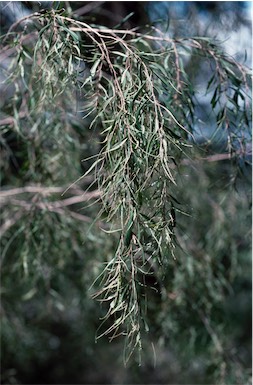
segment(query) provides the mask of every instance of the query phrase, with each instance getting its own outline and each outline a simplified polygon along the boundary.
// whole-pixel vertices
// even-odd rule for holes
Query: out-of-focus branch
[[[218,353],[223,353],[223,348],[218,336],[215,332],[210,323],[210,319],[200,310],[197,310],[201,320],[205,326],[210,336],[211,337],[216,348]]]
[[[100,194],[97,190],[92,193],[88,193],[84,196],[75,196],[67,199],[55,201],[56,202],[41,202],[35,201],[30,203],[30,202],[22,200],[11,198],[5,202],[11,203],[16,205],[20,205],[26,207],[32,208],[34,205],[34,207],[38,207],[41,209],[49,210],[49,212],[51,208],[55,209],[63,207],[66,207],[74,204],[81,203],[100,196]]]
[[[14,125],[15,119],[14,117],[9,117],[9,116],[5,118],[0,120],[0,126],[6,126],[4,125],[12,126]],[[27,117],[27,113],[23,111],[20,111],[18,115],[20,119]]]
[[[87,192],[80,195],[75,196],[65,199],[52,202],[31,201],[27,201],[13,198],[14,195],[19,195],[23,193],[27,192],[35,194],[42,193],[43,195],[47,195],[53,193],[59,193],[65,190],[62,188],[53,187],[45,188],[33,186],[27,186],[27,187],[8,190],[0,192],[0,198],[2,198],[2,205],[8,204],[9,205],[18,206],[23,209],[15,213],[14,217],[6,219],[0,228],[0,232],[1,236],[11,227],[19,220],[21,219],[25,212],[33,210],[35,208],[48,211],[57,213],[61,215],[69,215],[75,219],[88,223],[92,223],[93,219],[89,217],[79,213],[77,213],[69,209],[67,211],[65,208],[74,204],[81,203],[93,199],[100,197],[100,192],[97,190],[91,192]],[[98,222],[99,226],[104,227],[106,226],[101,222]]]
[[[222,153],[224,154],[216,154],[205,157],[198,158],[194,159],[183,159],[181,162],[182,165],[189,165],[193,162],[200,161],[214,162],[231,159],[234,157],[235,157],[236,154]]]
[[[31,211],[31,209],[35,206],[40,209],[47,209],[47,211],[57,213],[61,215],[69,215],[75,219],[76,219],[83,222],[90,223],[94,220],[93,219],[87,216],[74,212],[70,210],[67,211],[62,208],[58,208],[51,205],[47,205],[30,203],[25,201],[17,200],[15,200],[15,204],[22,207],[23,210],[21,210],[15,214],[12,218],[8,218],[7,221],[6,219],[0,228],[0,232],[1,238],[7,230],[14,225],[22,218],[25,213],[26,212]],[[101,226],[101,222],[99,222],[100,224]]]
[[[93,220],[87,216],[70,211],[65,212],[65,210],[61,208],[67,205],[64,205],[60,206],[59,202],[54,202],[59,204],[57,205],[50,203],[48,204],[44,202],[32,202],[32,203],[25,201],[12,199],[12,204],[20,206],[29,211],[33,209],[34,207],[38,208],[42,210],[46,210],[50,212],[55,212],[60,214],[64,214],[69,213],[69,214],[77,219],[87,222],[91,222]]]
[[[0,60],[0,62],[2,62],[12,55],[17,52],[17,48],[24,43],[27,43],[35,41],[38,37],[38,31],[34,31],[24,36],[21,36],[20,39],[19,45],[11,48],[7,45],[6,47],[1,47]]]
[[[105,1],[93,1],[86,4],[80,8],[74,11],[74,13],[80,16],[88,13],[92,11],[98,7],[105,3]]]
[[[54,187],[34,186],[24,186],[26,187],[16,188],[12,189],[0,190],[0,198],[8,198],[12,196],[21,194],[26,193],[30,193],[34,194],[39,193],[43,195],[48,195],[56,193],[62,193],[67,189],[64,187]],[[71,199],[76,198],[76,202],[72,203],[68,204],[72,204],[91,199],[92,198],[96,198],[100,196],[100,194],[97,189],[91,192],[85,192],[81,189],[77,187],[72,187],[68,189],[71,190],[77,194],[79,194],[79,196],[78,197],[68,198]],[[68,199],[64,200],[67,201]],[[90,177],[89,180],[90,182]]]
[[[19,210],[21,211],[16,212],[14,216],[5,220],[3,223],[0,228],[0,236],[2,237],[5,232],[17,222],[21,219],[24,214],[23,210]]]

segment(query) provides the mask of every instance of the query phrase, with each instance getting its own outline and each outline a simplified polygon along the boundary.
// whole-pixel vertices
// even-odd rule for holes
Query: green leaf
[[[91,68],[90,71],[91,76],[94,77],[96,73],[97,68],[99,65],[101,61],[101,59],[97,59]]]

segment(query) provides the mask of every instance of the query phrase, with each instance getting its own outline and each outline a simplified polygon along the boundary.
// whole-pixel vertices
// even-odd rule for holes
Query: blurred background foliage
[[[12,47],[5,46],[1,53],[1,101],[1,331],[2,384],[99,384],[157,383],[162,384],[249,384],[251,363],[251,174],[250,131],[240,124],[241,118],[237,99],[235,105],[239,112],[232,128],[233,146],[227,141],[228,136],[217,129],[217,108],[205,91],[210,72],[205,60],[189,54],[184,56],[184,69],[195,91],[195,106],[194,145],[178,166],[177,184],[175,188],[176,228],[176,259],[168,259],[164,276],[148,276],[150,289],[147,316],[149,331],[143,338],[142,366],[134,356],[126,368],[121,360],[125,342],[121,337],[109,343],[106,336],[94,342],[104,313],[104,307],[91,299],[91,285],[101,271],[104,262],[112,259],[117,242],[117,235],[103,232],[105,218],[95,219],[101,210],[96,182],[86,191],[92,180],[92,174],[71,185],[92,166],[93,158],[83,163],[82,159],[95,155],[100,149],[101,133],[98,128],[89,131],[90,117],[83,119],[83,114],[78,112],[85,101],[78,93],[71,75],[67,83],[61,83],[61,77],[55,79],[41,78],[45,62],[36,75],[46,88],[53,82],[59,89],[59,94],[36,104],[36,90],[33,98],[28,97],[18,81],[5,83],[11,63],[9,51]],[[249,15],[250,2],[1,2],[1,35],[5,34],[13,23],[33,12],[54,8],[63,9],[70,16],[91,24],[95,23],[111,28],[136,28],[145,32],[148,24],[167,32],[169,37],[208,36],[222,40],[224,49],[245,64],[251,64],[251,21]],[[17,105],[25,110],[28,105],[32,114],[24,119],[14,110]],[[25,55],[32,55],[29,51],[20,53],[19,63],[25,60]],[[12,100],[18,89],[22,96],[19,100]],[[250,121],[250,107],[243,122]],[[57,67],[58,74],[66,69]]]

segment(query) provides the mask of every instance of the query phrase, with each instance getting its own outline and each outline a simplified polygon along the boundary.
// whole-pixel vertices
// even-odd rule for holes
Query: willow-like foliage
[[[7,35],[2,38],[2,58],[8,58],[9,65],[6,69],[6,83],[13,86],[13,95],[6,110],[11,118],[11,125],[2,120],[3,136],[15,135],[27,153],[28,163],[23,172],[24,180],[45,184],[69,182],[65,194],[79,182],[90,176],[92,180],[88,199],[99,198],[99,212],[94,220],[101,221],[102,230],[117,243],[111,259],[105,260],[94,283],[95,290],[94,297],[106,304],[106,313],[97,337],[108,335],[111,340],[120,334],[126,337],[125,361],[127,361],[135,349],[142,350],[142,332],[150,330],[146,316],[149,306],[150,290],[166,297],[166,289],[163,284],[169,266],[177,257],[177,248],[181,243],[176,232],[178,215],[188,209],[181,209],[180,198],[177,194],[178,166],[181,162],[190,162],[192,150],[196,145],[194,134],[194,90],[185,70],[185,65],[190,56],[203,57],[205,64],[211,68],[213,74],[207,82],[207,92],[212,93],[211,104],[217,120],[217,128],[227,139],[229,156],[235,157],[243,153],[249,137],[244,128],[249,125],[248,70],[221,51],[219,45],[203,38],[172,39],[151,28],[144,34],[134,30],[112,30],[78,21],[58,11],[47,11],[29,16],[11,28]],[[79,161],[65,156],[74,144],[80,147],[78,129],[74,125],[76,113],[83,118],[83,122],[96,133],[95,153],[83,163],[86,168],[84,175],[78,175],[78,169],[67,175],[56,164]],[[61,214],[62,204],[49,203],[43,194],[39,201],[29,202],[18,199],[13,204],[13,214],[18,220],[30,208]],[[28,251],[24,248],[22,262],[24,275],[30,274],[36,264],[27,260]],[[6,206],[9,201],[6,195],[3,212],[4,230],[9,229],[13,224],[9,218]],[[25,232],[29,247],[34,231],[28,228]],[[5,243],[4,252],[8,251],[9,243]],[[156,283],[149,283],[154,276]]]

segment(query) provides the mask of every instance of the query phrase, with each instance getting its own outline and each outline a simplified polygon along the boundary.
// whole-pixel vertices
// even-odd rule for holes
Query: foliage
[[[220,367],[220,382],[225,381],[234,358],[225,352],[227,341],[221,342],[224,324],[222,309],[224,301],[231,293],[238,266],[238,241],[233,224],[239,211],[242,216],[247,200],[246,194],[240,204],[236,193],[231,192],[229,177],[225,191],[208,160],[206,165],[194,135],[194,89],[185,68],[189,57],[201,58],[214,72],[207,83],[207,91],[212,94],[211,105],[217,121],[217,131],[226,143],[228,156],[236,162],[238,170],[250,136],[246,129],[250,122],[248,70],[221,51],[218,44],[203,38],[171,39],[151,28],[143,34],[134,30],[109,29],[75,20],[62,11],[51,10],[25,17],[2,38],[2,58],[9,61],[6,71],[6,85],[12,94],[4,108],[5,117],[1,122],[3,155],[2,179],[3,183],[2,244],[3,305],[7,335],[11,323],[16,324],[17,334],[21,333],[27,321],[17,320],[9,303],[20,301],[20,312],[26,311],[35,323],[51,311],[55,318],[70,305],[77,309],[91,306],[87,297],[88,287],[93,283],[92,295],[104,304],[105,314],[97,332],[99,338],[107,334],[112,341],[116,336],[125,335],[125,362],[136,349],[141,352],[144,332],[165,336],[160,341],[166,343],[167,335],[186,344],[189,334],[182,332],[191,313],[190,347],[194,349],[198,340],[202,346],[208,345],[216,369]],[[17,294],[12,294],[10,273],[15,277]],[[198,196],[189,187],[190,182],[198,186]],[[206,209],[198,208],[199,194]],[[35,300],[42,300],[43,308],[38,308]],[[208,184],[214,179],[214,193]],[[79,163],[81,156],[86,158],[81,167]],[[202,223],[197,233],[195,222]],[[211,319],[218,325],[214,331]],[[86,249],[84,257],[82,242]],[[185,177],[185,168],[190,170]]]

